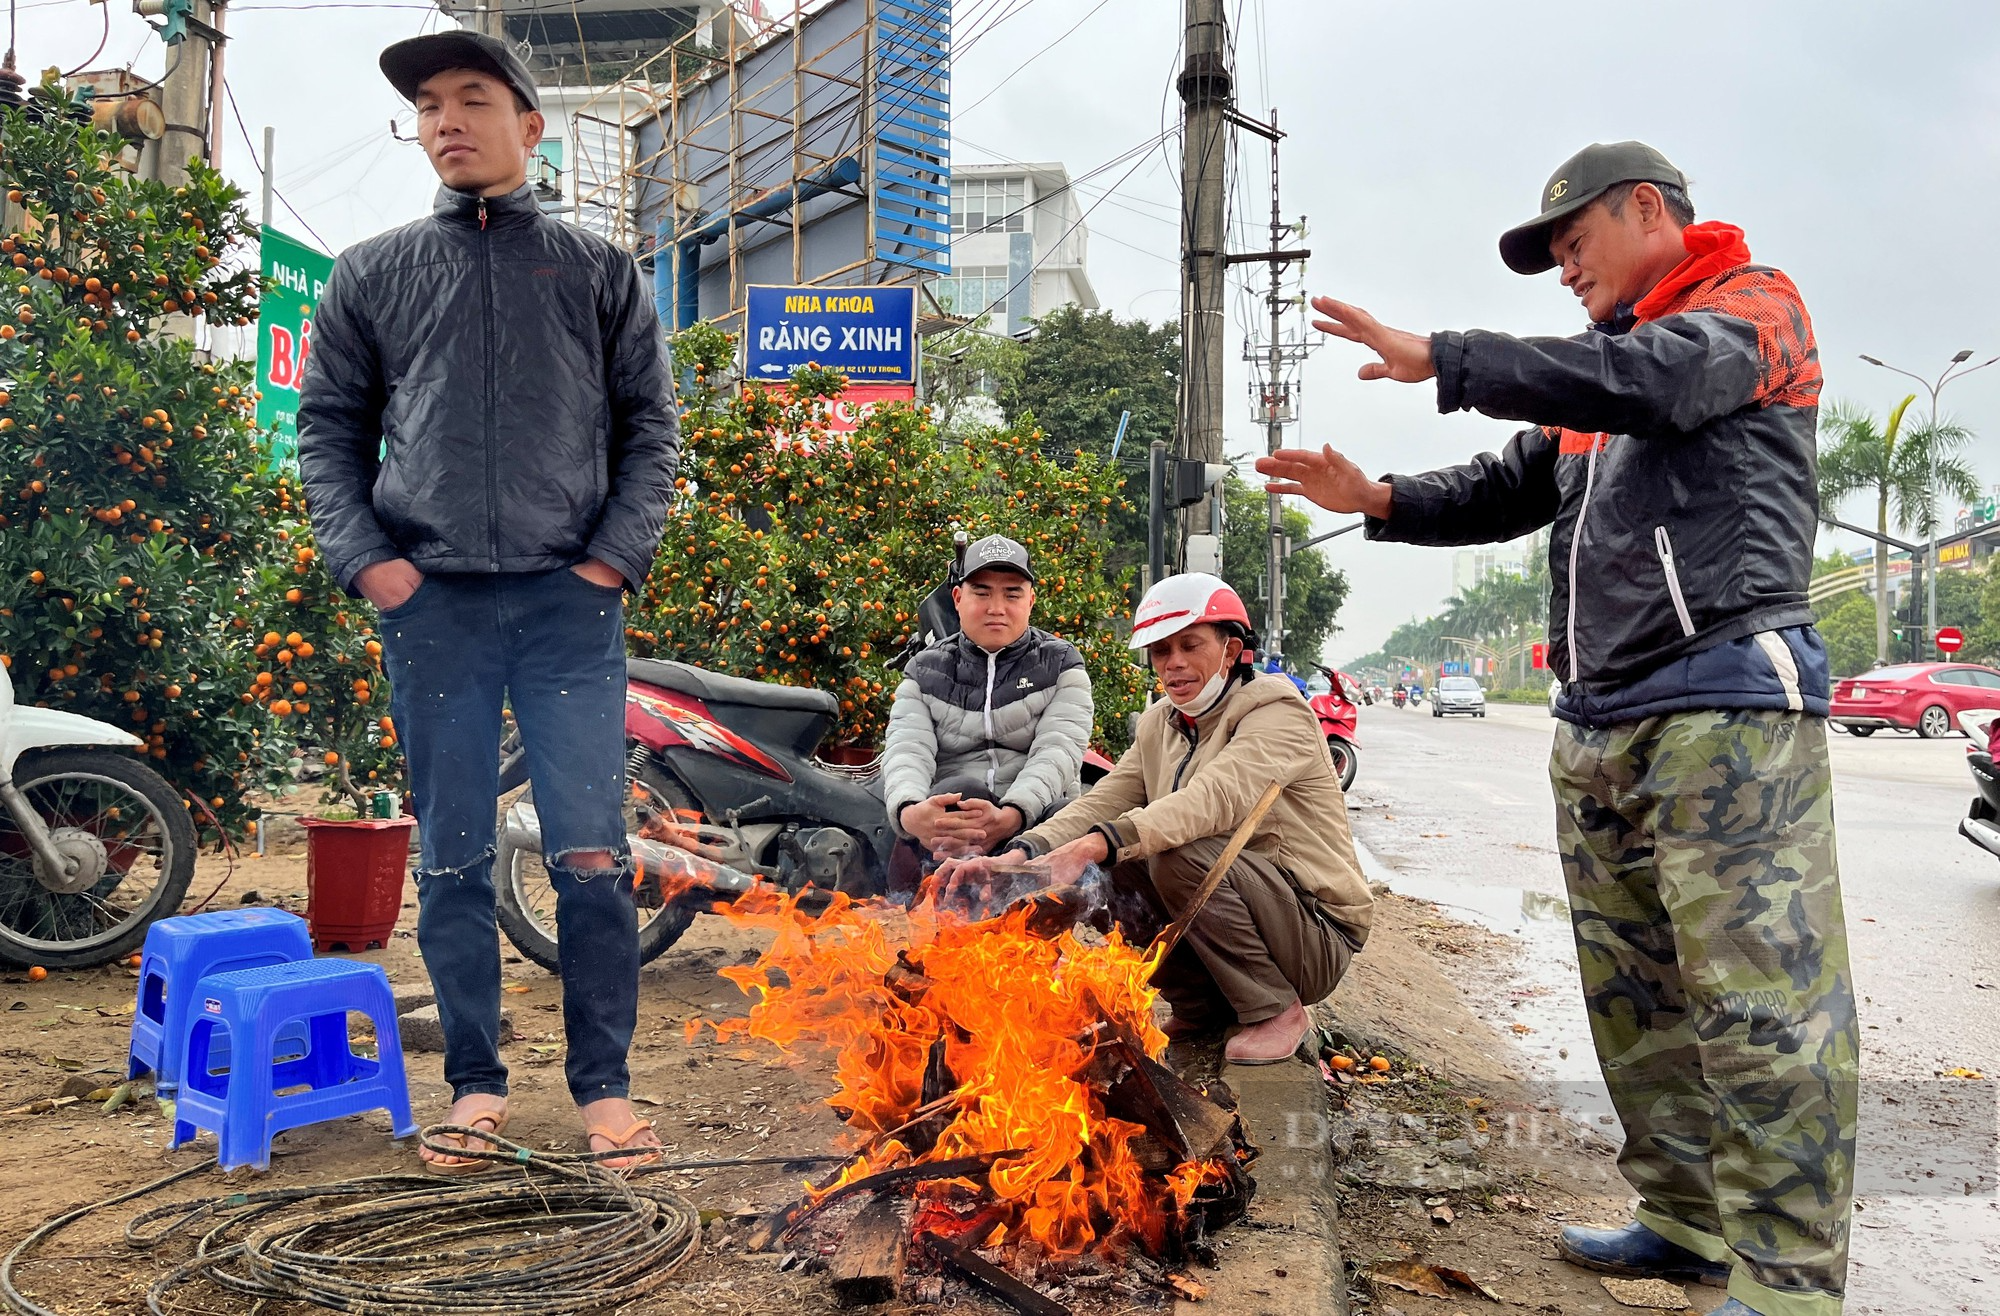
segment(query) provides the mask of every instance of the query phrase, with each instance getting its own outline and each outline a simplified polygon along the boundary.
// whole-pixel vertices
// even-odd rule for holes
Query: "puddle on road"
[[[1615,1139],[1615,1120],[1601,1081],[1579,988],[1569,907],[1563,897],[1514,887],[1480,885],[1394,870],[1356,841],[1366,877],[1384,883],[1400,894],[1437,905],[1448,914],[1517,941],[1520,950],[1505,969],[1479,969],[1477,981],[1459,983],[1473,1012],[1514,1042],[1533,1079],[1567,1116]]]
[[[1847,1309],[1851,1316],[1881,1316],[1919,1311],[1987,1311],[1985,1289],[2000,1266],[2000,1194],[1996,1194],[1994,1148],[2000,1121],[1986,1084],[1864,1081]],[[1615,1143],[1622,1139],[1597,1067],[1578,984],[1569,908],[1562,897],[1506,886],[1485,886],[1394,870],[1356,840],[1365,874],[1400,894],[1435,904],[1449,915],[1513,939],[1520,951],[1504,968],[1479,968],[1457,981],[1474,1013],[1514,1041],[1543,1104]]]

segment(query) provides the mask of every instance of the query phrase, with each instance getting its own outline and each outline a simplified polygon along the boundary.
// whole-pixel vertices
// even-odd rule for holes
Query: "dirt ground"
[[[1325,1029],[1354,1055],[1386,1054],[1393,1063],[1384,1083],[1336,1083],[1333,1141],[1340,1180],[1341,1234],[1353,1312],[1379,1316],[1468,1316],[1494,1308],[1570,1314],[1635,1311],[1614,1299],[1598,1278],[1556,1259],[1554,1236],[1562,1224],[1616,1224],[1628,1219],[1632,1200],[1615,1168],[1615,1141],[1562,1115],[1553,1098],[1516,1067],[1514,1044],[1473,1013],[1467,995],[1506,993],[1514,950],[1509,939],[1447,918],[1435,905],[1382,893],[1370,943],[1322,1015]],[[1722,1289],[1685,1285],[1687,1307],[1656,1310],[1708,1312],[1727,1300]],[[1499,1299],[1421,1275],[1422,1267],[1463,1272]],[[1416,1291],[1437,1287],[1445,1297]]]
[[[1430,1298],[1383,1276],[1400,1261],[1454,1268],[1483,1283],[1509,1308],[1563,1314],[1622,1310],[1596,1281],[1554,1260],[1551,1239],[1559,1223],[1617,1221],[1628,1206],[1605,1140],[1558,1117],[1510,1068],[1509,1043],[1473,1016],[1460,992],[1505,983],[1506,941],[1443,918],[1430,906],[1391,895],[1381,902],[1377,933],[1321,1019],[1351,1053],[1389,1057],[1392,1069],[1379,1081],[1337,1081],[1331,1137],[1341,1178],[1342,1234],[1354,1310],[1379,1316],[1474,1313],[1496,1305],[1470,1289]],[[679,945],[642,972],[640,1025],[632,1056],[634,1102],[655,1121],[671,1158],[826,1154],[840,1146],[841,1125],[821,1101],[830,1087],[818,1065],[783,1061],[767,1048],[684,1042],[685,1020],[740,1013],[744,999],[714,970],[756,957],[758,935],[703,915]],[[0,1246],[10,1246],[42,1219],[151,1182],[213,1147],[170,1153],[171,1125],[150,1098],[104,1113],[101,1101],[81,1100],[44,1113],[0,1115],[0,1199],[7,1203]],[[136,975],[122,965],[31,980],[19,972],[0,977],[0,1112],[122,1079]],[[703,1245],[675,1285],[629,1312],[814,1312],[833,1308],[825,1283],[795,1256],[743,1252],[744,1216],[793,1201],[809,1168],[773,1166],[670,1176],[704,1215]],[[203,1176],[77,1225],[16,1278],[23,1289],[65,1316],[145,1310],[145,1290],[165,1269],[161,1260],[125,1248],[118,1230],[142,1205],[217,1192],[215,1176]],[[558,982],[508,950],[505,972],[516,1037],[505,1049],[514,1088],[511,1138],[555,1151],[580,1149],[581,1128],[564,1090]],[[416,1170],[415,1146],[392,1141],[387,1117],[378,1113],[280,1135],[266,1186]],[[202,857],[191,899],[215,889],[210,908],[257,903],[305,911],[303,844],[278,829],[269,856]],[[426,981],[413,937],[414,889],[393,940],[366,955],[399,984]],[[419,1123],[436,1119],[449,1103],[437,1053],[410,1053],[411,1100]],[[1079,1295],[1078,1312],[1145,1311],[1162,1305],[1147,1294],[1111,1301]],[[997,1303],[951,1288],[946,1306],[999,1311]],[[1694,1308],[1703,1312],[1723,1301],[1719,1290],[1692,1290]],[[1438,1283],[1406,1265],[1399,1277],[1421,1289]]]

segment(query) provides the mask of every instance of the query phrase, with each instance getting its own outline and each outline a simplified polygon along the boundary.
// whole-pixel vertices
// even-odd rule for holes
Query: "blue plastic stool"
[[[228,971],[312,959],[312,948],[305,920],[275,908],[214,912],[159,920],[149,928],[143,952],[129,1051],[128,1078],[152,1071],[157,1093],[170,1098],[182,1083],[183,1052],[189,1009],[196,1004],[196,984],[204,977]],[[292,1046],[279,1054],[304,1054],[307,1040],[303,1029],[294,1028],[282,1039]],[[227,1067],[227,1042],[211,1048],[209,1060],[213,1067]]]
[[[194,991],[200,1006],[190,1012],[182,1046],[187,1068],[178,1096],[173,1146],[180,1147],[205,1128],[218,1134],[220,1167],[226,1171],[245,1165],[268,1169],[271,1142],[277,1132],[375,1109],[390,1111],[396,1138],[415,1135],[393,998],[386,974],[378,964],[338,960],[311,960],[234,971],[203,978]],[[349,1010],[365,1014],[374,1024],[379,1060],[369,1060],[352,1054],[346,1021]],[[295,1022],[304,1022],[310,1048],[301,1058],[280,1060],[277,1053],[280,1036]],[[227,1031],[236,1057],[227,1074],[214,1073],[209,1059],[214,1040]]]

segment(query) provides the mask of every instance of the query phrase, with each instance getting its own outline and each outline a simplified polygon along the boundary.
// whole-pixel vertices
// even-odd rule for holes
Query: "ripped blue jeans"
[[[636,1023],[638,972],[637,922],[624,820],[626,654],[621,589],[598,586],[566,568],[537,574],[431,574],[407,602],[380,615],[380,627],[396,727],[408,765],[421,837],[418,942],[435,991],[445,1043],[445,1076],[455,1096],[507,1094],[507,1069],[500,1056],[501,962],[493,881],[503,703],[512,707],[528,759],[546,860],[554,888],[570,1093],[577,1103],[629,1095],[627,1056]],[[567,856],[608,853],[609,868],[570,866]]]

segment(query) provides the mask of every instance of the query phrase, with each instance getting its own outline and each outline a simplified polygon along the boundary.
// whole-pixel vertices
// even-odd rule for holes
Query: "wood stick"
[[[1010,1149],[939,1161],[913,1164],[868,1175],[833,1190],[814,1202],[800,1201],[767,1216],[757,1223],[746,1237],[746,1249],[755,1252],[767,1251],[796,1232],[807,1220],[835,1202],[862,1192],[879,1192],[888,1188],[935,1179],[979,1178],[985,1175],[998,1159],[1026,1155],[1023,1149]]]
[[[918,1237],[943,1263],[973,1284],[999,1298],[1026,1316],[1073,1316],[1070,1308],[1050,1298],[983,1259],[970,1249],[930,1232],[925,1232]]]
[[[1282,791],[1282,784],[1274,781],[1268,786],[1250,812],[1232,835],[1222,854],[1211,867],[1181,915],[1158,935],[1149,951],[1156,950],[1158,961],[1163,963],[1185,934],[1194,919],[1212,896],[1248,842],[1256,827],[1275,803]]]
[[[829,1265],[830,1281],[837,1303],[843,1308],[887,1302],[896,1296],[904,1276],[910,1230],[902,1202],[878,1196],[865,1203],[845,1232]]]

